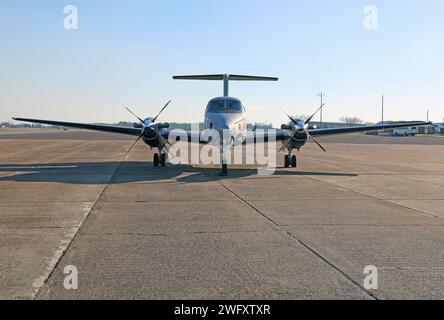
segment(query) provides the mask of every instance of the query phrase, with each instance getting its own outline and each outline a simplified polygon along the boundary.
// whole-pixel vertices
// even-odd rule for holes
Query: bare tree
[[[341,116],[340,121],[347,124],[348,125],[356,125],[363,124],[364,122],[363,120],[357,117],[342,117]]]

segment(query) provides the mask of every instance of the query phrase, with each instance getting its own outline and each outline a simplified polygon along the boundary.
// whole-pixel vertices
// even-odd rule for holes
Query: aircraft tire
[[[159,154],[157,153],[155,153],[153,159],[153,164],[155,167],[159,166]]]
[[[162,167],[165,167],[166,165],[166,154],[164,153],[163,152],[160,156],[160,163]]]
[[[287,154],[284,158],[284,166],[285,168],[289,168],[290,166],[290,158]]]
[[[295,155],[293,155],[291,159],[291,165],[294,169],[295,168],[297,167],[297,159]]]

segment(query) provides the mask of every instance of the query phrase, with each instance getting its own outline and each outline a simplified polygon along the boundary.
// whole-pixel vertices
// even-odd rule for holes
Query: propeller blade
[[[307,134],[308,138],[312,139],[324,152],[327,152],[325,148],[313,137],[311,136],[307,130],[305,130],[306,134]]]
[[[127,107],[124,105],[123,106],[124,108],[134,116],[143,124],[144,124],[144,121],[133,112]]]
[[[160,115],[166,108],[171,102],[171,100],[169,100],[166,104],[160,111],[156,117],[152,120],[153,123],[156,122],[157,119]]]
[[[287,142],[282,144],[281,149],[280,147],[279,152],[283,151],[284,149],[288,148],[288,147],[294,138],[296,134],[295,132]]]
[[[298,124],[291,116],[287,114],[287,116],[297,127],[298,125]]]
[[[279,148],[279,152],[281,152],[288,147],[289,143],[288,141],[287,143],[283,144],[282,145],[280,149]]]
[[[127,153],[131,153],[130,152],[136,144],[143,136],[143,131],[142,133],[134,142],[130,147],[127,152]]]
[[[315,139],[312,137],[310,138],[325,152],[327,152],[325,148]]]
[[[296,125],[298,125],[298,124],[286,111],[281,108],[280,108],[283,113]]]
[[[308,118],[305,122],[305,124],[308,124],[319,111],[323,108],[325,104],[322,104],[316,111],[315,113]]]

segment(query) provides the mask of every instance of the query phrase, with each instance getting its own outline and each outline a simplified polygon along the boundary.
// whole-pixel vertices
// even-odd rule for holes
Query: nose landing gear
[[[219,175],[219,176],[223,177],[228,176],[228,168],[227,164],[222,164],[222,170]]]
[[[227,157],[227,152],[223,145],[222,147],[221,145],[220,152],[220,159],[222,170],[219,174],[219,176],[223,177],[228,176],[228,172]]]

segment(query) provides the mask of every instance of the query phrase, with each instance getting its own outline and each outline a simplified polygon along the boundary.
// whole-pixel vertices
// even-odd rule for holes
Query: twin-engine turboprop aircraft
[[[174,80],[216,80],[223,81],[224,87],[224,95],[210,100],[205,111],[204,128],[217,131],[222,139],[219,139],[219,145],[222,169],[221,175],[228,175],[226,155],[227,149],[232,147],[236,142],[247,143],[251,141],[255,143],[260,140],[266,142],[270,140],[267,132],[259,139],[248,139],[246,111],[244,106],[240,100],[229,96],[229,81],[277,81],[279,78],[223,74],[210,75],[173,76]],[[13,120],[60,126],[92,130],[131,135],[138,137],[131,148],[141,139],[146,144],[152,148],[157,148],[159,152],[154,154],[153,162],[154,166],[165,166],[167,158],[167,149],[170,144],[168,140],[170,133],[168,123],[157,123],[158,118],[171,101],[169,101],[162,109],[156,117],[152,118],[141,119],[130,110],[125,108],[141,122],[133,127],[127,127],[107,125],[101,125],[21,118],[13,118]],[[283,141],[282,150],[286,149],[288,152],[284,159],[285,167],[297,167],[297,157],[293,154],[293,150],[299,150],[311,139],[325,152],[325,148],[314,138],[318,136],[406,127],[413,127],[432,124],[428,122],[416,122],[382,125],[319,129],[309,129],[309,123],[320,109],[320,108],[306,120],[295,119],[288,114],[289,122],[276,131],[276,141]],[[187,137],[180,137],[193,143],[192,132],[186,132]],[[208,138],[204,141],[199,138],[199,143],[209,143]]]

